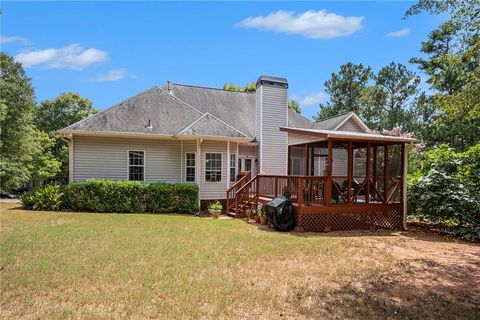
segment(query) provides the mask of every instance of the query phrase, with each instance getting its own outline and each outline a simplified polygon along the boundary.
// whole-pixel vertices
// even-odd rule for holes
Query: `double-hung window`
[[[185,181],[188,182],[195,182],[196,180],[196,154],[192,152],[193,153],[186,153],[185,158],[185,164],[186,174]]]
[[[236,180],[236,154],[230,154],[230,182],[235,182]]]
[[[205,181],[208,182],[221,182],[222,170],[222,154],[220,153],[206,153],[205,156]]]
[[[128,178],[129,180],[140,181],[144,181],[145,161],[145,152],[143,151],[128,151]]]

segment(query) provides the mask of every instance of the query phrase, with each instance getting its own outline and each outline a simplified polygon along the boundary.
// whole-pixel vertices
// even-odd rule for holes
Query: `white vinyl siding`
[[[335,131],[343,131],[352,132],[365,133],[365,130],[352,118],[350,118]]]
[[[315,137],[315,136],[289,132],[288,135],[288,144],[291,145],[297,145],[314,142],[322,141],[322,137]]]
[[[209,200],[224,199],[226,198],[227,182],[227,171],[229,159],[227,159],[227,143],[224,141],[214,141],[204,140],[200,145],[200,175],[199,179],[200,195],[201,199]],[[222,153],[222,177],[220,182],[205,182],[205,157],[206,153]]]
[[[273,86],[266,84],[262,84],[260,94],[261,95],[260,114],[261,123],[260,152],[259,158],[260,164],[260,173],[269,174],[276,174],[285,175],[287,172],[287,133],[279,130],[280,127],[287,127],[287,89],[283,87]]]
[[[140,150],[145,151],[145,165],[144,180],[147,182],[154,182],[158,181],[167,182],[181,182],[182,158],[180,141],[168,140],[135,139],[115,138],[86,137],[74,137],[73,152],[73,181],[81,181],[91,178],[103,178],[115,180],[128,180],[128,150]]]

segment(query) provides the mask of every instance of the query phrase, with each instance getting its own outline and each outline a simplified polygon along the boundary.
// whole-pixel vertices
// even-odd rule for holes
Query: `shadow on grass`
[[[294,305],[298,307],[298,312],[305,315],[325,318],[396,319],[480,319],[480,289],[479,276],[471,275],[480,265],[478,260],[465,265],[444,264],[425,259],[410,261],[406,266],[402,266],[407,272],[394,275],[390,273],[382,274],[366,283],[353,283],[347,284],[327,294],[321,294],[307,290],[304,294],[298,297]],[[311,301],[307,305],[305,301]]]

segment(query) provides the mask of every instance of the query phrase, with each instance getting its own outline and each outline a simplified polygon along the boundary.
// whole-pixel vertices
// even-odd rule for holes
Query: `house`
[[[239,92],[169,82],[163,87],[154,87],[90,117],[61,130],[61,135],[69,141],[69,181],[80,181],[91,178],[104,178],[118,180],[128,180],[197,183],[199,187],[199,198],[204,202],[220,199],[226,200],[227,212],[240,217],[253,202],[265,202],[280,194],[288,195],[294,203],[297,217],[297,229],[307,231],[321,231],[378,227],[399,228],[403,226],[406,207],[406,145],[414,139],[373,134],[356,114],[348,113],[314,122],[288,109],[288,81],[283,78],[260,76],[257,81],[257,93]],[[241,177],[240,172],[250,173]]]

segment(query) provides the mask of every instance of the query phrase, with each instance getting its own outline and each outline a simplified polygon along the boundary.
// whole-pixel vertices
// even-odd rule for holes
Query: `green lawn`
[[[416,316],[433,317],[447,314],[457,318],[474,318],[480,315],[476,305],[478,291],[462,290],[459,298],[443,296],[436,291],[416,290],[411,276],[423,259],[396,252],[403,250],[410,252],[418,239],[390,232],[320,235],[270,232],[239,220],[217,220],[174,215],[70,213],[34,212],[21,210],[15,205],[1,203],[1,318],[114,318],[122,317],[145,318],[336,318],[393,317],[408,318]],[[437,243],[454,258],[459,252],[479,249],[468,245],[441,240]],[[406,297],[396,291],[407,284],[412,296]],[[439,268],[439,275],[446,273]]]

